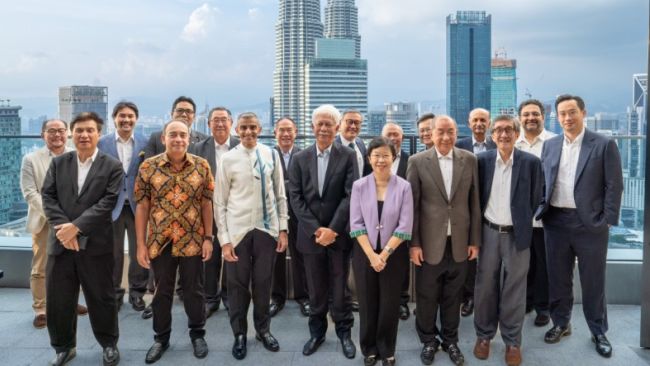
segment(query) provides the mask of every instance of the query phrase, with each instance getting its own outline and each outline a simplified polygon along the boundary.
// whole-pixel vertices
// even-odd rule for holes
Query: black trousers
[[[288,252],[291,257],[291,268],[293,287],[293,299],[299,303],[308,302],[308,293],[303,255],[296,249],[297,225],[297,221],[292,218],[289,222],[288,244],[289,250],[282,253],[277,253],[273,277],[272,292],[271,297],[272,301],[278,304],[285,304],[287,296],[287,279],[286,258]]]
[[[309,319],[310,336],[318,338],[325,336],[328,325],[326,316],[329,310],[335,325],[336,334],[340,338],[349,335],[354,322],[354,318],[351,308],[351,298],[346,292],[346,283],[348,278],[350,265],[350,250],[334,249],[327,247],[323,253],[314,254],[308,253],[303,253],[308,287],[311,312]],[[328,301],[331,297],[331,309]]]
[[[451,249],[451,240],[448,236],[444,255],[440,263],[433,265],[423,262],[422,266],[416,268],[416,303],[417,309],[416,328],[421,342],[425,344],[434,341],[436,334],[436,315],[440,306],[441,328],[440,333],[443,343],[449,344],[458,343],[458,329],[460,321],[460,296],[467,272],[467,261],[459,262],[454,261]]]
[[[204,283],[205,290],[206,306],[210,308],[216,308],[222,299],[227,299],[226,290],[226,281],[227,277],[225,267],[221,265],[223,262],[221,248],[220,244],[216,236],[217,230],[216,225],[213,225],[213,232],[215,236],[213,243],[213,253],[211,259],[204,263]]]
[[[476,279],[477,265],[477,260],[475,259],[467,262],[467,272],[464,283],[463,288],[461,292],[461,301],[464,302],[474,297],[474,291]]]
[[[377,355],[379,359],[394,358],[399,319],[399,308],[401,301],[401,294],[404,277],[408,276],[409,262],[408,249],[406,244],[402,243],[389,258],[385,267],[381,272],[377,272],[372,268],[366,255],[358,244],[353,249],[354,253],[352,261],[359,304],[360,336],[360,347],[364,356]]]
[[[595,232],[586,229],[583,225],[575,210],[559,209],[551,207],[544,217],[544,225],[547,253],[547,259],[549,282],[549,298],[550,312],[554,325],[565,326],[569,323],[573,304],[573,272],[577,257],[582,293],[583,312],[590,330],[594,335],[605,334],[608,328],[605,294],[605,277],[608,236],[609,232],[607,226]]]
[[[238,258],[238,262],[226,262],[226,269],[228,273],[228,290],[229,312],[231,327],[235,336],[241,334],[246,335],[248,328],[247,318],[248,310],[251,300],[251,288],[254,308],[253,313],[254,326],[257,334],[264,334],[270,330],[270,319],[269,310],[274,261],[276,257],[277,240],[267,233],[260,230],[254,229],[246,234],[235,248],[235,253]]]
[[[410,300],[409,288],[411,277],[410,272],[411,274],[411,266],[410,261],[407,260],[408,263],[407,274],[404,278],[404,279],[401,285],[400,300],[400,304],[405,305],[407,305]],[[408,247],[408,242],[403,242],[401,245]]]
[[[533,230],[533,234],[531,246],[529,270],[527,277],[527,307],[533,307],[538,314],[549,314],[548,293],[548,278],[546,258],[546,247],[544,239],[544,229],[536,226]]]
[[[204,309],[205,303],[202,273],[203,263],[200,255],[188,257],[173,257],[171,253],[172,244],[168,243],[159,255],[151,261],[155,278],[155,291],[151,305],[153,312],[153,327],[155,334],[154,339],[158,342],[167,343],[170,337],[172,321],[171,312],[176,274],[178,269],[180,281],[184,291],[183,301],[188,320],[189,335],[191,339],[204,337],[205,313]]]
[[[94,256],[89,255],[84,251],[76,252],[68,250],[57,256],[48,256],[46,268],[46,303],[47,325],[51,344],[57,353],[76,347],[77,309],[80,285],[83,291],[88,309],[89,318],[95,338],[102,347],[115,346],[119,337],[117,309],[113,284],[113,270],[114,266],[112,253]]]
[[[129,297],[141,297],[145,294],[149,274],[148,270],[138,264],[137,257],[137,247],[134,216],[130,206],[125,204],[117,220],[113,222],[114,265],[113,276],[113,280],[116,298],[121,301],[125,293],[125,289],[121,287],[123,275],[124,255],[124,237],[125,231],[127,236],[129,245],[128,251],[129,259],[128,275],[129,293]]]

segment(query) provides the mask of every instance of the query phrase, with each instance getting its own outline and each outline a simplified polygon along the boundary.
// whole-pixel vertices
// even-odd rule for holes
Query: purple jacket
[[[368,175],[353,182],[350,206],[350,236],[354,238],[366,234],[369,238],[370,243],[374,247],[380,233],[381,248],[385,247],[392,235],[404,240],[411,240],[413,220],[413,198],[410,184],[405,180],[395,175],[391,176],[384,199],[381,222],[378,218],[377,195],[374,174]]]

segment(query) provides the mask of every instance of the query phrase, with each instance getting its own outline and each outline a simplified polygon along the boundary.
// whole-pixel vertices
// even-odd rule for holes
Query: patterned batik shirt
[[[150,209],[148,221],[147,242],[149,257],[153,259],[159,255],[167,244],[172,243],[172,257],[184,257],[201,255],[204,231],[201,209],[201,202],[203,198],[212,200],[214,188],[214,179],[207,161],[200,157],[187,153],[183,166],[180,171],[175,171],[165,152],[145,160],[141,165],[135,185],[135,199],[139,204],[146,199],[150,201]]]

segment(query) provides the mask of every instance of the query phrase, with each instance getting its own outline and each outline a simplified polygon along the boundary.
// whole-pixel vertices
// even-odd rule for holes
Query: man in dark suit
[[[532,220],[541,197],[543,178],[540,160],[536,156],[514,148],[521,128],[519,123],[513,116],[503,115],[495,118],[491,135],[497,146],[497,150],[490,150],[478,155],[481,211],[483,215],[482,243],[477,271],[475,295],[475,311],[474,320],[477,338],[473,354],[479,359],[487,359],[490,351],[490,342],[499,328],[506,347],[505,358],[506,364],[514,366],[521,364],[521,336],[525,314],[526,278],[529,266],[531,240],[533,231]]]
[[[547,264],[549,279],[549,299],[551,319],[554,325],[545,335],[545,343],[558,343],[562,337],[571,334],[570,318],[573,302],[572,286],[573,272],[576,256],[578,260],[582,294],[583,311],[598,353],[604,357],[611,357],[612,347],[605,335],[608,328],[604,288],[609,227],[618,223],[623,189],[621,158],[615,141],[584,128],[584,120],[586,113],[584,101],[579,96],[561,95],[556,99],[555,106],[558,118],[564,133],[545,141],[542,151],[542,159],[545,182],[544,196],[535,218],[543,220],[547,250]]]
[[[348,110],[343,113],[338,129],[339,134],[337,136],[335,142],[348,147],[356,152],[356,156],[358,173],[358,177],[365,176],[371,173],[372,169],[369,163],[367,155],[366,147],[362,139],[358,137],[361,131],[363,120],[363,116],[359,111],[353,110]]]
[[[296,249],[297,227],[297,219],[289,203],[288,207],[289,215],[289,222],[288,243],[291,261],[291,266],[293,289],[293,298],[299,304],[301,312],[304,316],[308,316],[310,308],[309,303],[309,297],[305,275],[305,271],[303,255]],[[275,124],[274,131],[277,143],[275,149],[279,153],[285,182],[285,191],[288,192],[289,187],[289,179],[287,171],[295,154],[302,150],[294,145],[297,132],[297,128],[295,123],[290,117],[282,117]],[[287,292],[286,261],[287,251],[277,253],[274,270],[271,301],[269,312],[271,316],[275,316],[284,307],[287,296]]]
[[[53,159],[43,185],[42,197],[45,214],[51,227],[47,248],[46,287],[47,325],[52,345],[57,354],[52,365],[63,365],[76,355],[76,311],[80,284],[88,307],[91,326],[96,339],[103,349],[103,365],[118,365],[120,357],[117,345],[119,333],[118,329],[117,308],[113,283],[114,260],[113,255],[113,237],[111,213],[117,201],[123,177],[123,169],[120,162],[99,151],[97,146],[103,122],[94,112],[84,112],[75,117],[70,126],[76,151],[66,153]]]
[[[496,149],[496,145],[487,133],[490,126],[490,112],[482,108],[476,108],[469,113],[468,124],[472,132],[472,136],[459,139],[456,143],[456,147],[472,152],[476,155],[486,151]],[[468,316],[473,313],[474,305],[474,295],[477,261],[472,260],[468,262],[468,270],[461,298],[461,315]]]
[[[99,140],[98,149],[121,162],[124,172],[124,176],[116,205],[112,212],[115,268],[113,274],[116,299],[117,299],[118,312],[123,302],[125,290],[121,287],[124,261],[124,239],[126,231],[128,239],[129,265],[128,269],[129,301],[135,311],[143,311],[145,307],[143,297],[146,291],[148,276],[148,271],[137,263],[137,254],[134,217],[136,208],[136,202],[133,195],[135,180],[139,166],[145,154],[141,154],[146,143],[146,138],[134,130],[138,117],[138,108],[133,102],[123,101],[115,105],[112,115],[116,128],[116,132],[104,136]]]
[[[333,105],[323,105],[313,111],[312,122],[316,143],[296,154],[289,170],[289,188],[292,208],[298,219],[297,249],[303,253],[311,308],[309,320],[310,338],[303,348],[303,355],[312,355],[324,341],[328,323],[326,316],[329,308],[328,299],[332,298],[331,313],[344,355],[348,358],[355,358],[356,348],[351,339],[351,330],[354,320],[349,299],[346,293],[345,287],[349,272],[351,241],[346,233],[349,219],[349,205],[352,183],[358,176],[356,154],[350,149],[334,142],[340,114]]]
[[[211,130],[212,137],[190,146],[189,152],[207,160],[210,166],[211,171],[214,177],[216,176],[218,162],[223,154],[238,145],[241,141],[236,137],[230,135],[232,124],[232,116],[230,111],[224,107],[214,107],[208,115],[208,124]],[[216,222],[213,221],[213,231],[214,237],[213,248],[213,255],[204,265],[206,308],[206,318],[210,317],[213,313],[217,311],[222,300],[227,308],[226,280],[226,271],[224,270],[222,276],[222,263],[221,246],[218,240]]]
[[[403,139],[403,131],[402,127],[395,123],[391,122],[387,122],[382,129],[382,136],[390,140],[395,147],[397,152],[397,156],[393,162],[391,168],[391,172],[402,178],[406,179],[407,163],[408,165],[409,154],[401,148]],[[409,318],[410,312],[408,305],[410,298],[409,292],[410,276],[411,270],[402,283],[400,300],[399,315],[400,319],[405,320]]]

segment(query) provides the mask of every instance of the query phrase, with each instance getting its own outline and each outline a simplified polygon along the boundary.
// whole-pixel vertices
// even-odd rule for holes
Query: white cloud
[[[248,17],[252,20],[256,20],[260,15],[260,13],[259,8],[250,8],[252,9],[248,9]]]
[[[216,15],[220,12],[218,8],[212,7],[207,3],[205,3],[192,12],[187,23],[184,27],[181,37],[184,40],[191,43],[195,43],[207,37],[209,32],[216,24]]]

